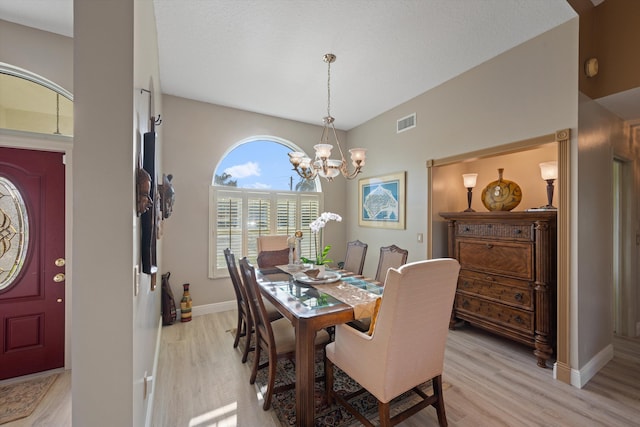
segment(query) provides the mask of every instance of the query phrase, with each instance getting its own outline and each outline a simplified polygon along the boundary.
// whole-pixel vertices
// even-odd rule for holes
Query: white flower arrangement
[[[318,234],[320,234],[327,223],[332,220],[338,222],[342,222],[342,217],[335,213],[327,212],[323,212],[318,218],[309,224],[309,228],[314,235],[314,247],[316,254],[315,259],[313,260],[307,258],[301,257],[301,260],[306,263],[312,263],[316,265],[322,265],[333,262],[333,260],[327,258],[328,253],[331,249],[331,245],[326,245],[322,251],[319,251],[318,244],[322,242],[322,238],[318,239]]]

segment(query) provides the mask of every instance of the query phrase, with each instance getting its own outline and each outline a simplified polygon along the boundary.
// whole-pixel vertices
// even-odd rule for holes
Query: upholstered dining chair
[[[368,245],[358,240],[347,242],[347,247],[344,264],[342,268],[353,273],[357,275],[361,275],[363,270],[366,255],[367,251]]]
[[[258,268],[263,268],[274,267],[278,265],[284,265],[289,263],[289,247],[288,242],[289,236],[285,235],[265,235],[257,237],[257,250],[258,254],[257,259]]]
[[[380,253],[378,266],[376,271],[375,280],[384,284],[388,268],[398,268],[407,262],[408,254],[408,250],[402,249],[394,244],[392,245],[380,248]]]
[[[289,248],[285,249],[269,251],[263,251],[259,252],[256,260],[259,268],[267,268],[274,267],[280,265],[287,265],[289,262]]]
[[[344,325],[336,326],[335,341],[327,345],[325,362],[326,396],[329,403],[333,403],[335,399],[364,424],[368,426],[374,426],[349,403],[350,396],[343,396],[333,390],[333,370],[336,365],[377,399],[381,426],[394,425],[428,406],[435,407],[440,427],[447,425],[442,386],[443,362],[450,318],[460,266],[457,260],[448,258],[413,262],[389,271],[371,336]],[[390,418],[390,400],[412,389],[422,398],[417,404]],[[430,379],[433,392],[429,393],[418,387]]]
[[[237,322],[236,333],[233,345],[233,348],[237,348],[239,344],[240,338],[245,337],[245,343],[242,358],[242,363],[246,362],[251,346],[250,346],[254,325],[253,319],[250,310],[246,289],[239,275],[235,257],[230,248],[225,248],[224,254],[229,273],[237,300]],[[268,317],[271,321],[276,320],[282,317],[281,313],[271,304],[265,301],[265,306]]]
[[[284,318],[273,321],[269,321],[264,302],[257,282],[255,270],[246,257],[240,259],[240,269],[242,277],[247,289],[249,304],[253,318],[255,322],[256,346],[254,361],[250,381],[251,385],[255,383],[257,372],[260,367],[259,361],[262,349],[268,353],[268,373],[267,390],[264,396],[263,410],[269,410],[273,394],[294,387],[295,383],[274,388],[277,364],[278,358],[288,358],[293,359],[295,355],[295,330],[292,324],[288,319]],[[329,341],[329,335],[325,330],[321,330],[316,333],[315,343],[316,349],[322,349]]]
[[[273,251],[277,250],[288,249],[288,240],[289,236],[285,235],[263,235],[258,237],[257,238],[257,249],[258,253],[265,251]]]

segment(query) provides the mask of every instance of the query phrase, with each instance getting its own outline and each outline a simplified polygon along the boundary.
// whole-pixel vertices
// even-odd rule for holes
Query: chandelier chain
[[[333,54],[329,53],[324,55],[324,62],[327,63],[327,115],[323,120],[324,124],[319,144],[313,145],[316,151],[314,159],[309,157],[303,152],[290,152],[289,155],[291,164],[300,177],[310,180],[315,179],[318,175],[330,181],[341,173],[347,179],[353,179],[360,173],[365,163],[366,155],[366,149],[360,148],[356,148],[350,149],[352,165],[355,169],[350,171],[334,126],[334,119],[331,115],[330,109],[331,95],[331,63],[335,61],[337,57]],[[329,142],[330,134],[332,134],[340,154],[340,160],[330,159],[332,146]]]
[[[330,81],[331,69],[330,71],[331,65],[331,61],[328,61],[327,84],[327,116],[331,118],[330,109],[331,92],[330,87]]]

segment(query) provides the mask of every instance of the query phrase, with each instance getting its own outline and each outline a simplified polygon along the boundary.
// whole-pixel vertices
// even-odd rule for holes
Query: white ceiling
[[[325,53],[336,53],[337,61],[331,66],[331,113],[338,128],[348,130],[516,46],[577,16],[566,0],[303,0],[154,0],[159,48],[161,89],[163,93],[320,125],[327,108],[327,65],[321,60]],[[0,19],[71,36],[73,32],[72,0],[0,0]]]

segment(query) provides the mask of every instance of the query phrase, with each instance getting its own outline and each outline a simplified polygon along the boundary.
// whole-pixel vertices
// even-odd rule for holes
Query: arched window
[[[323,200],[319,179],[312,181],[302,180],[292,169],[287,153],[301,150],[292,143],[283,139],[271,136],[257,136],[238,142],[224,155],[215,170],[210,191],[209,276],[213,278],[228,275],[223,249],[230,247],[237,257],[246,256],[255,263],[257,255],[257,237],[264,235],[286,235],[293,236],[296,230],[308,230],[309,223],[316,219],[321,211]],[[311,257],[312,239],[303,239],[301,248],[302,256]]]
[[[14,66],[0,62],[0,123],[0,128],[44,134],[65,135],[70,137],[73,133],[73,97],[71,93],[58,85],[38,75]]]

